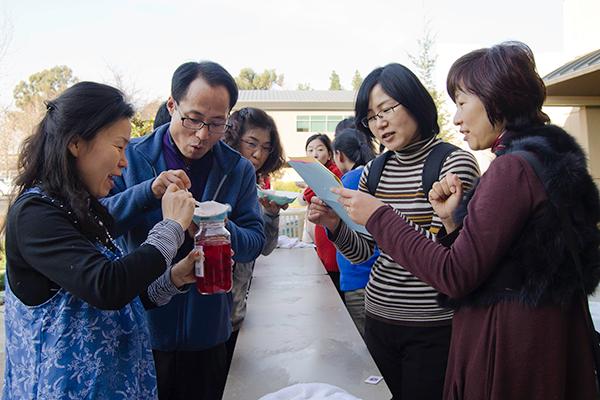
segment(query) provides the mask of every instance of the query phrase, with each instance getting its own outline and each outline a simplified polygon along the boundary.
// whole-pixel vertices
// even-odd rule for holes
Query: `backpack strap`
[[[427,200],[428,194],[431,189],[434,182],[438,181],[444,163],[449,154],[460,148],[448,142],[442,142],[433,147],[433,148],[428,155],[423,168],[422,175],[422,186],[424,195]]]
[[[367,188],[369,193],[373,196],[375,195],[383,170],[387,161],[391,156],[395,152],[391,151],[387,151],[377,156],[374,160],[373,160],[369,169],[369,173],[367,177]]]
[[[519,150],[511,152],[505,154],[510,154],[518,156],[528,162],[528,163],[532,168],[539,179],[544,185],[544,168],[539,160],[532,152],[524,150]]]
[[[434,147],[428,155],[423,169],[422,176],[423,188],[426,198],[434,182],[438,180],[444,162],[450,153],[460,148],[447,142],[442,142]],[[383,170],[387,161],[393,153],[393,151],[386,151],[378,156],[372,161],[367,178],[367,187],[368,191],[371,195],[375,195]]]

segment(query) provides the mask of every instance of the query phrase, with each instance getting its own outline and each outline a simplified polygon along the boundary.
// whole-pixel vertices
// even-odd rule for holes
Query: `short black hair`
[[[366,139],[365,135],[356,129],[352,128],[346,128],[337,134],[333,142],[333,149],[342,153],[358,166],[365,165],[375,157],[375,153],[370,143]]]
[[[440,130],[437,120],[438,116],[436,106],[430,94],[415,74],[406,67],[397,63],[392,63],[383,67],[375,68],[364,80],[359,89],[355,105],[355,116],[357,128],[369,135],[374,136],[368,127],[364,126],[361,122],[368,114],[369,97],[374,86],[380,84],[385,93],[402,105],[416,120],[421,139],[426,139],[438,134]]]
[[[196,78],[201,78],[211,87],[221,86],[225,87],[229,95],[229,106],[230,110],[234,107],[237,102],[238,96],[238,89],[234,79],[222,66],[217,63],[209,61],[204,61],[200,62],[188,62],[181,65],[176,69],[173,75],[171,85],[171,95],[178,104],[186,95],[190,85]]]
[[[345,129],[350,128],[354,129],[356,127],[355,124],[355,118],[353,117],[347,117],[339,122],[336,126],[334,136],[336,136]]]
[[[171,118],[167,105],[167,104],[166,100],[165,102],[161,103],[155,115],[154,121],[153,124],[153,129],[155,129],[160,126],[168,122],[170,122]]]

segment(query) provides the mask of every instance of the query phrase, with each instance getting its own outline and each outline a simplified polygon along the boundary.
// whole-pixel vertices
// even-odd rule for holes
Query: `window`
[[[309,132],[310,130],[310,117],[308,116],[297,116],[297,132]]]
[[[329,132],[334,132],[337,125],[342,119],[345,119],[341,116],[329,116],[327,119],[327,127],[326,131]]]
[[[326,125],[327,117],[325,116],[311,116],[310,119],[310,131],[313,132],[322,132],[326,131],[326,129],[327,123]]]
[[[351,116],[329,115],[298,115],[296,121],[297,132],[334,132],[337,125],[340,121]]]

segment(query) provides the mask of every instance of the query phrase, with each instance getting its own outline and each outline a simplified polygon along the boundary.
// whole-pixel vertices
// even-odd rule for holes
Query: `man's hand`
[[[191,186],[191,182],[189,178],[186,173],[182,170],[168,170],[160,173],[158,177],[156,177],[152,184],[151,188],[154,195],[157,199],[161,199],[165,192],[167,187],[171,184],[175,184],[179,189],[189,189]]]
[[[332,232],[336,229],[340,221],[340,219],[331,208],[328,207],[325,202],[324,202],[316,196],[312,196],[311,203],[309,206],[307,219],[311,222],[318,225],[324,226]]]
[[[366,193],[355,190],[338,188],[330,190],[340,196],[338,201],[343,205],[348,214],[354,222],[361,225],[365,225],[372,214],[379,208],[385,204],[378,199]]]

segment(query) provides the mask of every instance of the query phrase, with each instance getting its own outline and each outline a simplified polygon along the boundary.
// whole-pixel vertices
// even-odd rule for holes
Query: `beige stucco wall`
[[[286,156],[305,156],[305,142],[310,136],[317,132],[296,132],[296,116],[303,115],[321,115],[344,116],[352,115],[352,111],[271,111],[266,111],[275,121],[282,140]],[[333,133],[326,132],[333,140]]]
[[[600,185],[600,107],[585,107],[588,132],[587,141],[588,139],[589,164],[591,173],[599,187]]]
[[[562,127],[568,132],[575,137],[577,141],[582,147],[588,156],[590,172],[597,184],[600,186],[600,107],[545,107],[544,110],[550,117],[553,123]]]

